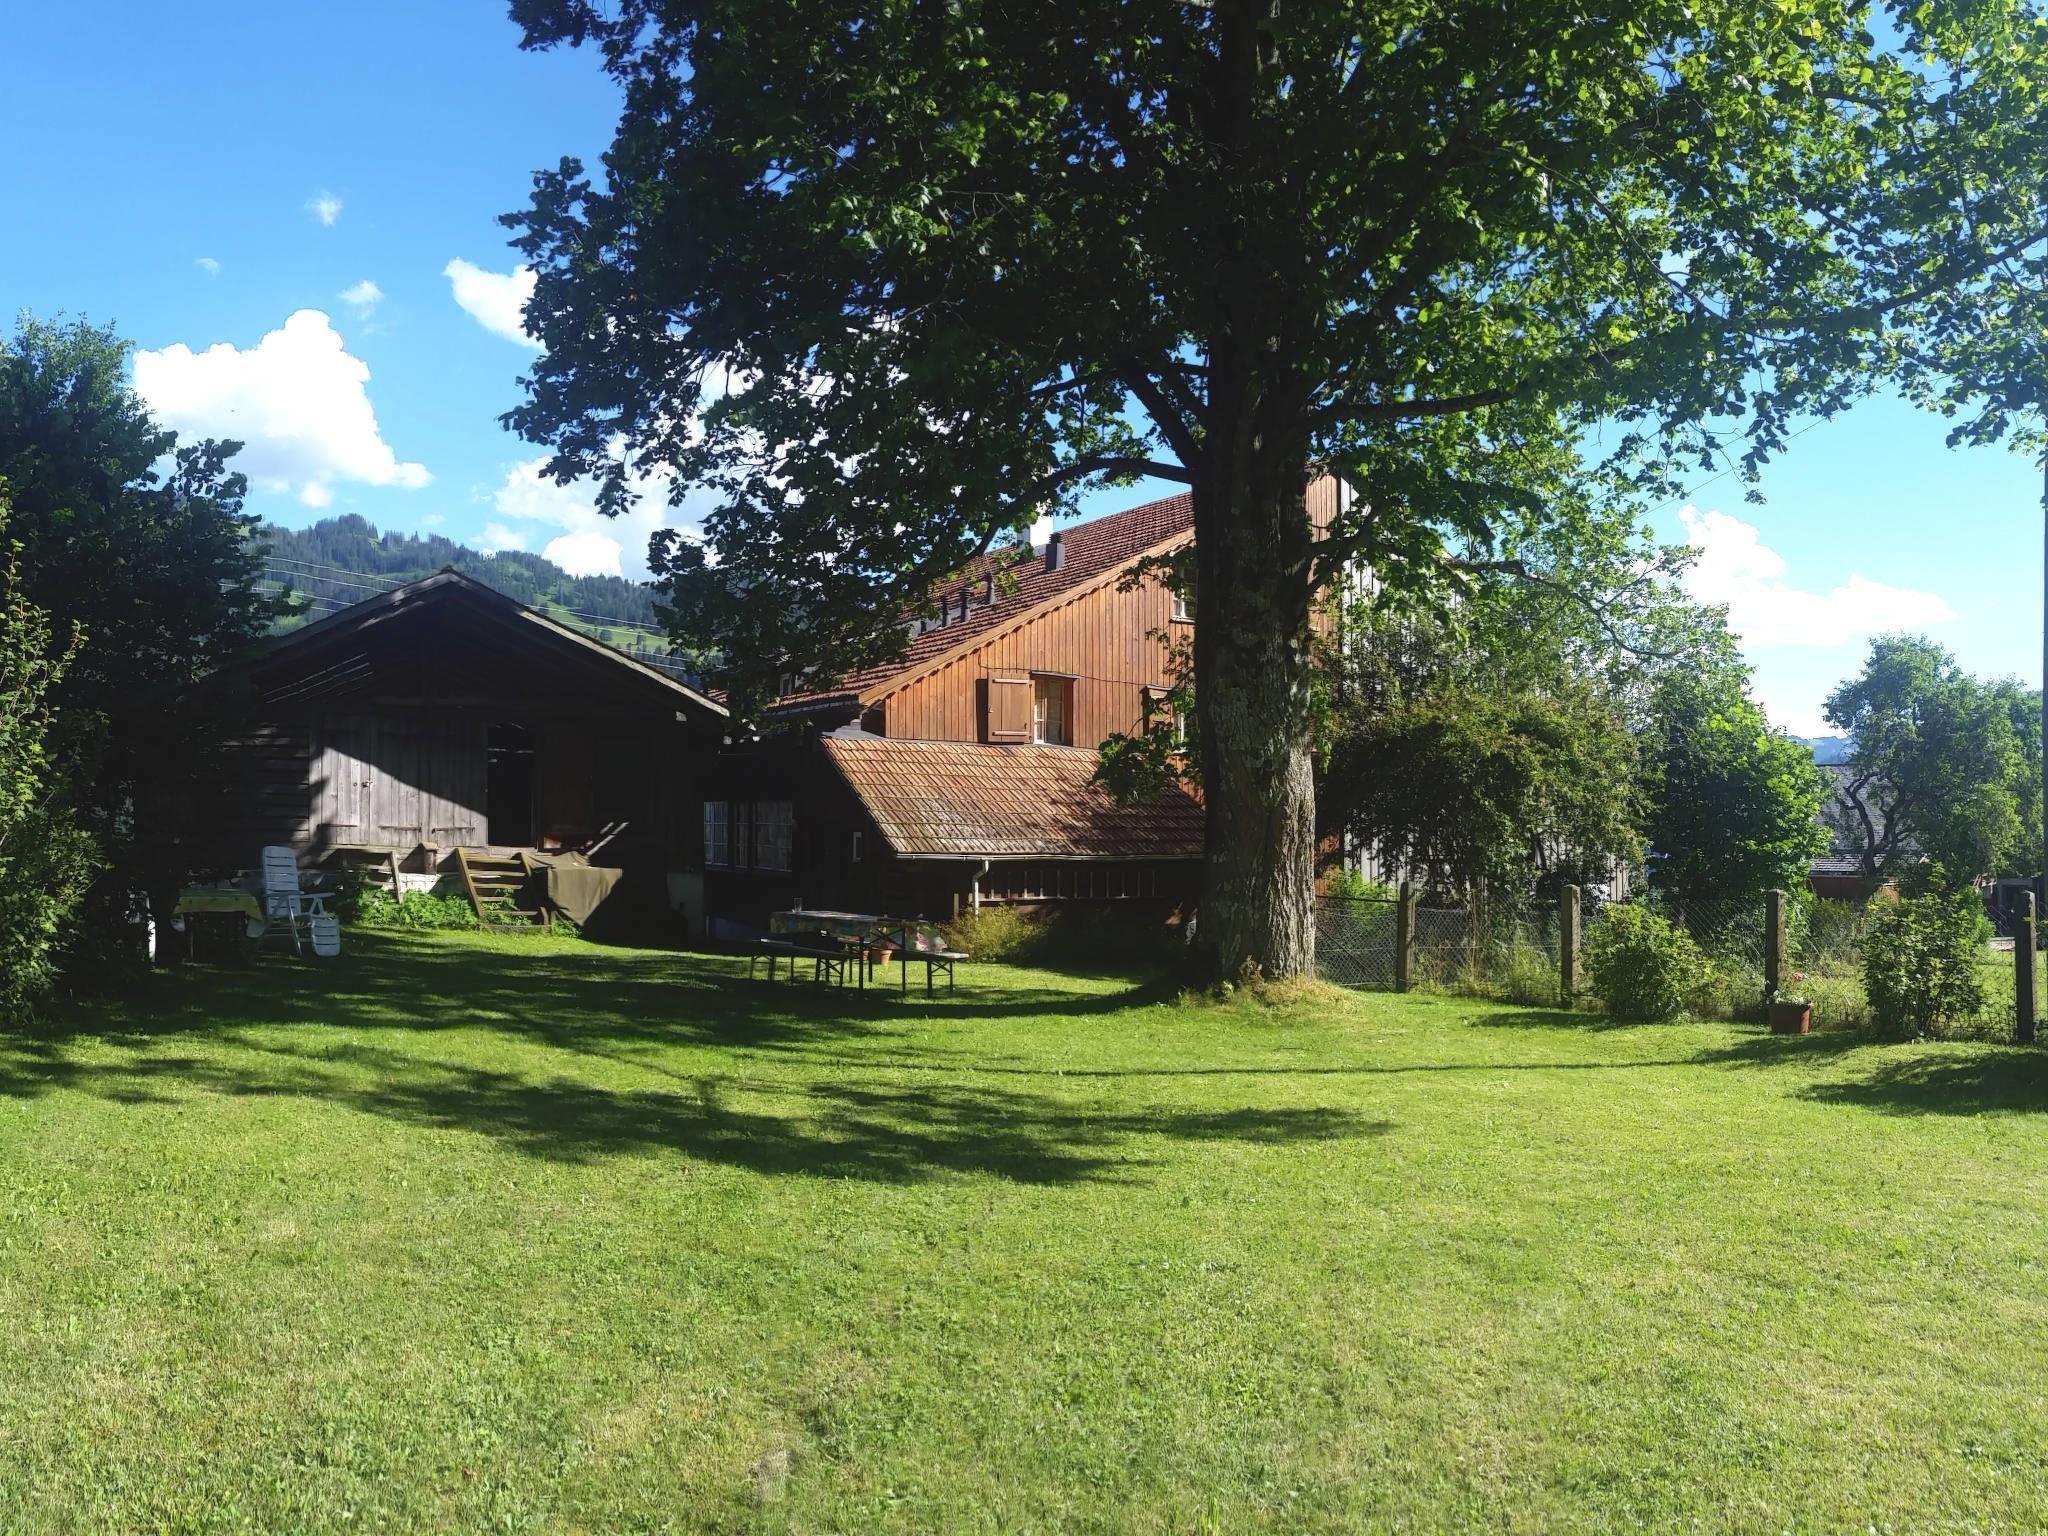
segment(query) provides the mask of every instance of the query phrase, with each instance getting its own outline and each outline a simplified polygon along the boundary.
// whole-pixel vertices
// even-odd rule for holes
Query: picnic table
[[[774,980],[777,960],[787,957],[792,980],[801,959],[812,961],[814,979],[844,984],[850,974],[862,990],[878,966],[894,958],[900,965],[900,989],[907,992],[910,965],[921,962],[925,965],[927,993],[933,992],[936,972],[944,971],[951,991],[955,986],[954,964],[970,957],[947,947],[937,926],[920,920],[883,915],[799,908],[770,914],[769,937],[759,941],[750,955],[750,979],[757,959],[767,958],[769,979]]]
[[[195,954],[196,931],[203,920],[239,919],[240,937],[259,937],[266,925],[261,895],[239,882],[228,883],[187,885],[181,889],[173,909],[173,919],[186,933],[188,959]]]

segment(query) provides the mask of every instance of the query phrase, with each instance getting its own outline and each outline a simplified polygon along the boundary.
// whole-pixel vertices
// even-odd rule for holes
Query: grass
[[[2024,1530],[2048,1520],[2048,1330],[2041,1327],[2048,1174],[2048,1056],[1974,1043],[1876,1047],[1842,1035],[1783,1040],[1727,1024],[1624,1028],[1468,999],[1305,994],[1285,1003],[1181,1004],[1113,980],[979,967],[935,1003],[746,985],[729,962],[495,935],[353,933],[343,960],[170,975],[147,997],[0,1043],[0,1529],[673,1531]]]

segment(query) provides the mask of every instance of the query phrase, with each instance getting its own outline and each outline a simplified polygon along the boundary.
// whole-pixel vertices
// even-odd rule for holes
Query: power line
[[[338,576],[391,586],[403,585],[407,578],[381,575],[274,554],[267,554],[263,558],[267,564],[302,567],[315,572],[330,572]]]
[[[312,562],[290,560],[285,557],[267,556],[264,560],[272,575],[374,592],[388,591],[407,584],[406,578],[385,578]],[[665,636],[667,632],[663,626],[643,621],[550,605],[540,611],[581,619],[589,623]],[[550,602],[544,595],[541,600],[545,604]]]
[[[1650,510],[1650,516],[1672,507],[1691,501],[1705,488],[1739,473],[1739,467],[1731,465],[1729,468],[1683,491],[1671,499]],[[1817,418],[1788,436],[1785,441],[1788,443],[1821,425],[1826,418]]]
[[[271,579],[276,579],[342,587],[379,594],[384,593],[392,589],[363,582],[281,568],[267,568],[266,573]]]

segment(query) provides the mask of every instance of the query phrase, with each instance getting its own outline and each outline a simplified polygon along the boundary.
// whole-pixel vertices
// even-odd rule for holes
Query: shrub
[[[381,890],[364,889],[353,902],[353,919],[366,926],[421,930],[444,929],[473,929],[477,927],[476,913],[466,897],[418,892],[407,893],[398,899]]]
[[[79,902],[97,866],[94,842],[65,815],[45,750],[50,695],[71,656],[53,649],[49,616],[21,595],[16,561],[10,553],[0,565],[0,1023],[18,1018],[55,983],[58,946],[71,934]],[[4,530],[4,507],[0,507],[0,530]]]
[[[1391,901],[1397,899],[1398,893],[1394,887],[1368,878],[1357,870],[1341,867],[1330,870],[1324,877],[1324,895],[1334,898],[1351,899],[1373,899]]]
[[[944,927],[950,945],[980,960],[1047,967],[1110,968],[1170,964],[1180,951],[1183,930],[1170,922],[1157,904],[1143,902],[1046,910],[997,903],[966,911]]]
[[[1860,945],[1863,977],[1870,1010],[1880,1031],[1898,1038],[1924,1038],[1972,1021],[1985,1005],[1982,962],[1989,927],[1979,898],[1969,890],[1907,898],[1891,904],[1872,904]]]
[[[1720,1019],[1754,1018],[1760,1014],[1765,991],[1763,973],[1743,956],[1708,956],[1687,996],[1686,1011],[1696,1017]]]
[[[1550,953],[1525,939],[1517,939],[1506,948],[1502,964],[1499,991],[1504,1000],[1521,1006],[1538,1007],[1556,1007],[1560,1001],[1560,980],[1558,963]]]
[[[1682,1012],[1689,995],[1703,980],[1707,969],[1699,949],[1683,930],[1637,905],[1610,907],[1588,937],[1585,955],[1587,974],[1593,991],[1615,1017],[1635,1021],[1653,1021],[1674,1018]]]

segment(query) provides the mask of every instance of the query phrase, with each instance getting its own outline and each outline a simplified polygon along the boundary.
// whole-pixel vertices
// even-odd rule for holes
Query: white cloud
[[[367,317],[386,296],[378,285],[372,280],[365,278],[343,290],[338,296],[341,301],[355,309],[359,317]]]
[[[543,556],[575,575],[620,575],[637,581],[646,579],[645,552],[652,533],[669,526],[689,529],[694,520],[687,505],[680,509],[669,505],[670,480],[663,476],[633,476],[629,482],[639,496],[632,509],[613,519],[596,510],[596,486],[584,481],[561,486],[544,476],[546,454],[513,465],[491,499],[495,510],[508,521],[541,523],[561,531],[540,549]]]
[[[605,534],[592,531],[558,536],[543,546],[542,555],[573,576],[603,575],[623,576],[621,543]]]
[[[201,256],[195,260],[195,265],[209,276],[217,276],[221,270],[221,263],[216,259],[210,256]]]
[[[223,342],[196,353],[182,344],[134,355],[134,387],[155,416],[182,437],[233,438],[246,445],[234,464],[263,488],[282,493],[295,491],[308,506],[326,506],[336,481],[413,489],[427,485],[432,477],[421,463],[401,461],[382,437],[367,390],[371,370],[348,351],[324,312],[301,309],[247,351]]]
[[[324,226],[332,227],[339,221],[343,207],[342,199],[333,193],[324,190],[306,203],[307,210]]]
[[[525,551],[527,542],[526,535],[496,521],[485,525],[478,546],[481,552],[488,555],[504,551]]]
[[[535,288],[535,275],[530,267],[519,266],[509,273],[494,273],[457,257],[444,267],[444,274],[450,281],[455,302],[488,330],[499,337],[539,350],[540,345],[525,329],[523,311]]]
[[[1698,553],[1686,576],[1687,589],[1697,600],[1728,607],[1730,627],[1747,644],[1827,647],[1892,630],[1918,628],[1955,619],[1958,615],[1944,598],[1932,592],[1893,586],[1852,573],[1845,582],[1824,592],[1803,590],[1787,583],[1785,558],[1762,542],[1757,528],[1718,510],[1702,514],[1689,504],[1679,513],[1689,542]]]

